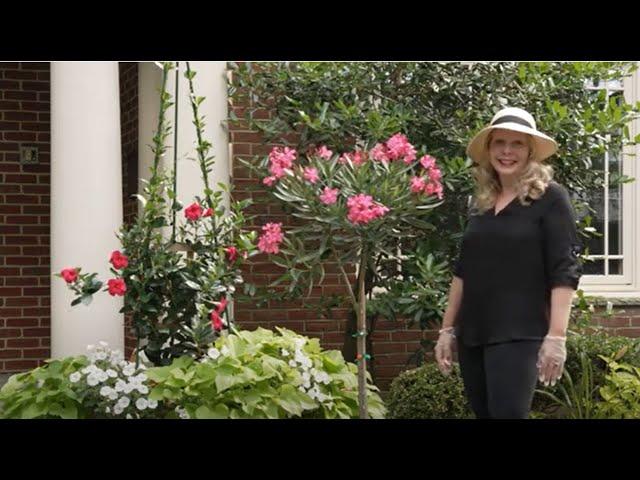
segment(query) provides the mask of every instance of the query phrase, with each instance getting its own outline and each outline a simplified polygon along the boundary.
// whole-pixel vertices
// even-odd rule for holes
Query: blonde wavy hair
[[[529,147],[529,160],[516,183],[517,196],[522,205],[528,206],[531,202],[527,201],[527,196],[533,200],[540,198],[553,178],[553,168],[538,161],[532,160],[535,156],[534,142],[531,136],[527,134],[527,139]],[[481,214],[494,207],[498,196],[501,191],[501,184],[497,173],[490,162],[476,164],[473,173],[475,184],[475,189],[471,205],[472,213]],[[489,147],[492,137],[491,132],[487,137],[485,148]]]

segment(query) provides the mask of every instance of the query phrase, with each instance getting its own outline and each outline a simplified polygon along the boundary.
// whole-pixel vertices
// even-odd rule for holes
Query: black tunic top
[[[483,214],[473,214],[469,216],[457,261],[454,267],[454,274],[464,280],[461,305],[455,320],[455,332],[465,345],[474,346],[516,340],[541,340],[549,331],[551,289],[557,286],[568,286],[576,290],[583,271],[577,257],[583,246],[578,240],[574,212],[567,189],[552,181],[538,200],[527,199],[531,205],[522,205],[517,197],[496,215],[494,207]]]

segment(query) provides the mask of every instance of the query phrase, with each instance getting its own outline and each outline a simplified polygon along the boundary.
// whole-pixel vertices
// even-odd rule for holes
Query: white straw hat
[[[495,114],[489,125],[476,134],[469,143],[466,150],[467,155],[477,163],[489,162],[489,157],[487,145],[487,137],[492,129],[506,129],[531,135],[535,145],[534,150],[535,156],[531,159],[540,162],[557,152],[558,147],[556,141],[537,130],[536,123],[532,115],[520,108],[504,108]]]

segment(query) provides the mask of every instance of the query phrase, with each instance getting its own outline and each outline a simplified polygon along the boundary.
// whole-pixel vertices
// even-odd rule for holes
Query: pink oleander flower
[[[110,259],[110,262],[116,270],[119,270],[128,267],[128,257],[122,254],[120,251],[117,250],[112,252]]]
[[[420,160],[420,164],[426,169],[430,169],[436,166],[436,159],[433,157],[429,155],[424,155]]]
[[[439,199],[443,199],[443,188],[441,184],[436,182],[429,182],[425,187],[424,191],[427,195],[431,195],[436,194]]]
[[[288,147],[281,148],[279,147],[274,147],[269,155],[269,160],[270,164],[269,171],[277,179],[284,177],[286,174],[286,170],[291,170],[293,163],[297,156],[297,151]]]
[[[352,154],[348,153],[344,153],[339,157],[338,162],[341,164],[347,164],[348,162],[353,160],[352,158]]]
[[[388,149],[385,145],[378,143],[371,149],[369,153],[371,158],[375,160],[385,162],[389,162],[390,160]]]
[[[277,177],[273,176],[268,176],[270,177],[265,177],[263,180],[263,184],[267,185],[268,186],[273,186],[277,180]]]
[[[432,168],[428,170],[428,175],[431,180],[435,182],[439,182],[442,177],[442,173],[441,170],[436,167],[432,167]]]
[[[188,220],[192,221],[196,221],[197,220],[201,217],[203,212],[202,208],[199,204],[194,202],[194,203],[189,206],[185,209],[185,216]]]
[[[62,277],[65,281],[67,283],[72,283],[76,281],[78,277],[78,272],[76,268],[65,268],[60,273]]]
[[[415,176],[411,178],[411,191],[414,193],[421,193],[424,189],[426,185],[424,177],[415,177]]]
[[[125,282],[122,278],[112,279],[108,280],[108,291],[110,295],[115,296],[123,296],[127,290]]]
[[[348,220],[355,224],[365,224],[386,214],[389,210],[386,206],[374,203],[373,199],[371,196],[363,194],[359,194],[348,198],[347,205],[349,211],[347,216]]]
[[[329,205],[337,203],[337,197],[339,193],[339,189],[332,189],[329,187],[325,187],[323,192],[319,197],[322,203]]]
[[[412,144],[410,144],[406,136],[400,133],[397,133],[390,138],[386,143],[389,158],[392,160],[403,158],[404,162],[408,164],[412,162],[416,159],[416,151]]]
[[[333,151],[329,150],[324,144],[316,150],[316,155],[326,160],[330,160],[333,154]]]
[[[357,166],[359,166],[363,164],[367,159],[367,152],[366,152],[359,150],[353,153],[352,159],[352,163]]]
[[[279,245],[283,240],[283,235],[281,230],[282,226],[282,223],[268,223],[262,227],[263,234],[259,237],[258,244],[258,248],[261,252],[277,254],[279,251]]]
[[[237,248],[233,246],[225,248],[225,251],[229,261],[232,263],[237,259],[238,253]]]
[[[303,169],[305,170],[303,175],[306,180],[313,184],[317,183],[318,182],[320,178],[318,174],[318,170],[316,168],[312,167],[307,167]]]

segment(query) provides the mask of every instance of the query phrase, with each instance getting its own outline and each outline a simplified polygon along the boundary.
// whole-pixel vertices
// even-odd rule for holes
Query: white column
[[[51,187],[51,265],[54,273],[68,267],[82,267],[82,273],[97,272],[100,279],[105,282],[114,276],[109,270],[110,253],[120,247],[115,234],[123,222],[121,156],[119,77],[117,62],[51,62],[51,148],[52,152]],[[53,358],[85,353],[87,345],[106,340],[111,348],[124,349],[123,315],[118,313],[123,305],[123,297],[113,297],[102,291],[96,293],[90,305],[69,306],[74,296],[59,277],[52,277],[51,328]]]
[[[193,80],[195,94],[206,98],[199,108],[200,117],[205,116],[204,138],[212,143],[210,154],[215,155],[215,164],[209,176],[209,183],[212,190],[220,190],[216,185],[220,182],[228,184],[230,177],[229,145],[228,134],[222,123],[227,117],[226,61],[216,62],[190,62],[190,68],[197,73]],[[188,159],[197,157],[196,147],[197,138],[189,96],[189,88],[188,81],[183,74],[186,69],[186,61],[179,61],[180,73],[178,83],[178,98],[176,103],[178,108],[177,169],[178,173],[177,184],[178,199],[185,207],[192,203],[196,194],[203,198],[204,186],[200,171],[199,163]],[[139,68],[139,178],[149,180],[153,155],[148,145],[152,144],[152,138],[157,129],[159,106],[159,90],[161,86],[162,71],[154,62],[141,62]],[[168,149],[162,165],[166,168],[173,169],[174,149],[173,151],[174,137],[173,132],[167,139]],[[175,69],[169,72],[167,90],[174,98],[175,94]],[[175,111],[172,106],[166,114],[166,120],[174,127]],[[178,212],[177,219],[184,221],[184,213]],[[229,203],[228,195],[223,196],[226,207]],[[140,193],[143,187],[139,182]]]

